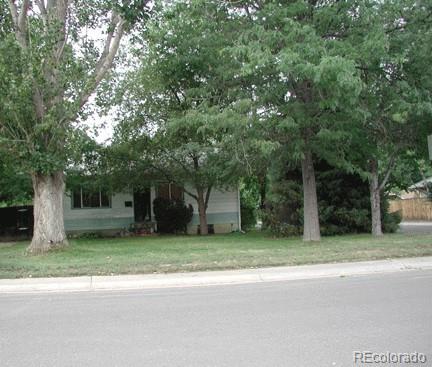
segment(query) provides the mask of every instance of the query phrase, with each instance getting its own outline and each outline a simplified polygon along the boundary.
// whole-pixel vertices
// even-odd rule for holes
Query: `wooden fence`
[[[420,198],[415,199],[395,200],[391,200],[389,203],[389,212],[400,211],[402,216],[402,220],[427,220],[432,221],[432,200],[428,199]]]

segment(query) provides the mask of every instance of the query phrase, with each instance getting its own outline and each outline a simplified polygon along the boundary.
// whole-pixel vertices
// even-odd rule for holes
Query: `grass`
[[[227,235],[217,235],[205,237],[193,236],[170,236],[71,240],[68,249],[55,251],[43,256],[25,256],[25,249],[28,243],[22,242],[14,244],[0,244],[0,278],[44,277],[65,276],[180,272],[193,271],[231,269],[322,263],[371,260],[388,258],[425,256],[432,255],[432,235],[410,235],[396,234],[386,235],[381,238],[374,238],[369,235],[357,235],[326,237],[319,243],[303,243],[300,238],[273,238],[263,233],[252,233],[244,234],[235,233]]]

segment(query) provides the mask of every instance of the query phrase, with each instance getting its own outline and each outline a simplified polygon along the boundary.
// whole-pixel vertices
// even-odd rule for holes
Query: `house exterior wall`
[[[240,229],[241,227],[240,209],[239,194],[238,190],[231,190],[225,191],[213,190],[210,195],[207,212],[207,220],[208,224],[213,224],[215,233],[229,233]],[[190,204],[194,207],[194,212],[192,220],[188,227],[188,233],[192,234],[196,234],[199,223],[198,207],[195,199],[186,194],[184,197],[186,205]],[[193,188],[188,188],[193,192]]]
[[[111,196],[111,208],[72,208],[72,198],[68,192],[64,197],[64,215],[65,229],[68,233],[93,232],[100,231],[110,233],[115,233],[130,226],[134,221],[134,207],[125,207],[125,201],[133,201],[133,195],[129,193],[118,193]],[[221,191],[213,190],[210,195],[207,212],[207,223],[213,225],[215,233],[228,233],[241,229],[241,224],[239,194],[238,190]],[[196,234],[199,223],[198,209],[196,200],[185,194],[184,198],[187,205],[191,204],[194,209],[193,217],[191,222],[188,226],[188,233],[192,234]],[[156,195],[155,187],[151,187],[151,197],[152,203]],[[152,218],[154,218],[153,205],[151,206]]]
[[[77,232],[91,232],[95,231],[116,232],[124,228],[128,228],[134,221],[134,208],[125,206],[125,201],[133,201],[133,195],[128,193],[118,193],[111,196],[111,208],[72,208],[72,199],[69,193],[64,196],[64,214],[65,230],[70,233]]]

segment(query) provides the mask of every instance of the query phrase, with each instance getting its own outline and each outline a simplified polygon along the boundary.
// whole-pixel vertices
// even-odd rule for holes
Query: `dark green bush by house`
[[[193,214],[193,210],[192,205],[186,206],[183,200],[174,200],[162,198],[156,198],[153,202],[155,218],[156,218],[158,231],[160,233],[187,233],[187,224],[191,221]]]

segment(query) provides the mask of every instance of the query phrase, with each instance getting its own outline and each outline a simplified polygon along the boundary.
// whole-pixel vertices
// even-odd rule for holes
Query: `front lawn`
[[[177,272],[230,269],[354,261],[371,260],[388,258],[425,256],[432,255],[432,235],[413,235],[393,234],[377,239],[367,235],[358,235],[326,237],[319,243],[303,243],[300,238],[272,238],[263,233],[252,233],[244,234],[234,233],[226,235],[215,235],[206,237],[192,236],[167,236],[101,239],[89,239],[71,240],[69,248],[42,256],[25,256],[25,249],[28,244],[23,242],[9,245],[0,244],[0,278],[71,276]]]

